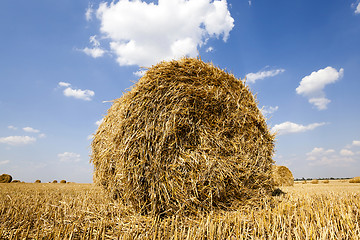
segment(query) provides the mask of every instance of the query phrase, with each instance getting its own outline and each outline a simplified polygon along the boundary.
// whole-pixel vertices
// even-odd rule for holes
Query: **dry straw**
[[[314,184],[318,184],[319,182],[319,180],[318,179],[315,179],[311,180],[311,183]]]
[[[360,183],[360,177],[355,177],[351,179],[350,178],[349,183]]]
[[[273,165],[273,175],[274,185],[277,186],[293,186],[294,184],[294,178],[292,172],[285,166],[281,166]]]
[[[215,208],[234,209],[239,203],[256,202],[272,192],[273,184],[271,179],[272,157],[274,149],[274,136],[268,129],[265,119],[257,106],[256,99],[244,82],[230,74],[210,64],[194,58],[184,58],[177,61],[162,62],[150,68],[134,86],[120,98],[114,101],[93,139],[91,161],[94,166],[94,182],[103,186],[108,193],[143,214],[196,213],[200,210],[210,211]]]
[[[0,183],[10,183],[12,180],[12,176],[8,174],[3,174],[1,175],[0,176]]]

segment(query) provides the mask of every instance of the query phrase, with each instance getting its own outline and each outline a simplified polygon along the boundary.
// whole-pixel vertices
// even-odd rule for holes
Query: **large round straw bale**
[[[273,175],[274,185],[279,186],[293,186],[294,184],[294,180],[292,172],[285,166],[283,166],[273,165]]]
[[[194,213],[200,210],[210,210],[215,208],[232,209],[236,204],[256,201],[271,193],[273,189],[271,170],[273,162],[274,136],[268,129],[266,122],[257,105],[256,99],[244,82],[230,74],[210,64],[194,58],[184,58],[177,61],[162,62],[150,68],[131,90],[123,94],[121,98],[115,100],[93,138],[91,161],[94,165],[94,182],[103,186],[110,194],[144,214],[170,214],[178,212]]]
[[[33,183],[41,183],[41,180],[37,180]]]
[[[12,180],[12,176],[8,174],[3,174],[1,175],[0,176],[0,183],[10,183]]]

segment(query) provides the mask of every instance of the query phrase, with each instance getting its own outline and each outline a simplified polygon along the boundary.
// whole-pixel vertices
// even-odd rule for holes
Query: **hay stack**
[[[285,166],[281,166],[273,165],[273,175],[274,185],[277,186],[293,186],[294,184],[294,180],[292,172]]]
[[[53,180],[52,184],[53,183],[58,183],[58,181],[57,180]]]
[[[61,180],[60,183],[64,183],[62,184],[66,183],[66,180]]]
[[[33,183],[41,183],[41,180],[37,180]]]
[[[350,178],[349,183],[360,183],[360,177],[355,177],[351,179]]]
[[[110,194],[144,214],[170,214],[178,212],[196,212],[200,210],[210,210],[214,208],[232,209],[235,203],[257,200],[272,192],[271,169],[273,163],[274,135],[270,133],[263,116],[258,108],[255,98],[248,88],[242,81],[214,66],[193,58],[184,58],[178,61],[163,62],[150,68],[131,90],[114,101],[93,139],[91,161],[94,165],[94,182],[103,186]]]
[[[0,176],[0,183],[10,183],[12,180],[12,176],[8,174],[3,174],[1,175]]]
[[[319,182],[319,180],[317,179],[312,179],[311,182],[311,184],[318,184]]]

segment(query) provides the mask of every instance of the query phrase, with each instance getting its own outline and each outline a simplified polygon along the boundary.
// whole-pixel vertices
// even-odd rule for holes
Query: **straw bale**
[[[41,180],[37,180],[33,183],[41,183]]]
[[[66,183],[66,180],[61,180],[60,183]]]
[[[311,182],[311,184],[318,184],[319,182],[319,180],[317,179],[312,179]]]
[[[294,184],[294,180],[292,172],[285,166],[283,166],[273,165],[273,175],[274,185],[277,186],[293,186]]]
[[[351,179],[350,178],[349,183],[360,183],[360,177],[355,177]]]
[[[120,98],[115,100],[97,131],[92,142],[91,162],[94,166],[94,182],[103,186],[107,193],[143,214],[155,214],[196,213],[200,210],[209,211],[216,208],[233,209],[238,204],[253,203],[271,194],[273,187],[271,172],[273,162],[272,157],[274,150],[274,136],[268,128],[254,96],[242,80],[210,64],[194,58],[184,58],[176,61],[162,62],[148,69],[144,76],[127,92]]]
[[[8,174],[3,174],[1,175],[0,176],[0,183],[10,183],[12,180],[12,176]]]
[[[58,183],[58,181],[57,180],[53,180],[52,184],[53,183]]]

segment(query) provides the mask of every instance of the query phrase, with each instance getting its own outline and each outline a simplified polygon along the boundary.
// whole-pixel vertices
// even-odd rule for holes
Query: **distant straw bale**
[[[355,177],[351,179],[350,178],[349,183],[360,183],[360,177]]]
[[[11,183],[21,183],[21,181],[19,180],[15,180],[11,181]]]
[[[61,180],[60,183],[66,183],[66,180]]]
[[[58,183],[58,181],[57,180],[53,180],[52,184],[53,183]]]
[[[10,183],[12,180],[12,176],[8,174],[3,174],[1,175],[0,176],[0,183]]]
[[[41,183],[41,180],[36,180],[35,183]]]
[[[273,175],[274,185],[277,186],[293,186],[294,184],[294,178],[292,172],[285,166],[283,166],[273,165]]]
[[[274,135],[270,131],[253,95],[243,81],[224,71],[210,64],[194,58],[184,58],[177,61],[162,62],[148,69],[144,76],[127,92],[120,98],[115,100],[94,136],[92,147],[91,161],[94,166],[94,182],[102,186],[112,196],[129,205],[142,214],[153,214],[196,213],[200,210],[209,211],[215,208],[234,209],[238,204],[255,203],[266,195],[271,195],[273,188],[271,170],[273,162],[272,157],[274,150]]]
[[[318,179],[313,179],[312,181],[311,179],[311,184],[318,184],[319,183]]]

